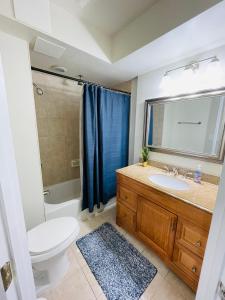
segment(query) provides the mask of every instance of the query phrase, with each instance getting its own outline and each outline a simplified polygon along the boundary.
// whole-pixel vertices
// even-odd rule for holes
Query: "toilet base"
[[[45,261],[36,263],[33,263],[33,267],[34,279],[37,293],[39,293],[48,288],[51,288],[57,284],[64,276],[68,270],[69,266],[69,262],[68,260],[67,253],[65,252]]]

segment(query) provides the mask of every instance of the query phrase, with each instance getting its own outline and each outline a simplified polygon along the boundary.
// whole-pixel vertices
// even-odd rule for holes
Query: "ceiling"
[[[176,63],[189,57],[192,61],[192,57],[200,54],[220,46],[225,45],[225,0],[219,4],[204,12],[158,38],[147,45],[119,60],[113,63],[108,63],[72,47],[66,46],[65,54],[59,60],[31,51],[31,59],[32,65],[40,68],[47,69],[52,65],[64,65],[68,70],[67,75],[75,77],[79,74],[83,75],[85,79],[103,84],[108,86],[112,86],[131,79],[150,71]]]
[[[0,26],[2,30],[26,40],[31,44],[31,64],[36,67],[49,70],[52,65],[64,66],[68,70],[65,74],[69,76],[76,77],[80,74],[84,75],[84,79],[102,84],[110,87],[132,79],[145,73],[163,67],[180,64],[181,60],[197,58],[202,53],[220,46],[225,45],[225,1],[220,1],[220,3],[191,18],[187,21],[146,43],[145,45],[130,53],[126,53],[122,58],[115,61],[111,60],[105,60],[78,47],[82,41],[82,34],[73,34],[76,27],[73,23],[66,23],[67,20],[59,14],[56,16],[61,17],[58,27],[61,31],[61,36],[54,36],[41,32],[9,18],[0,17]],[[37,37],[37,35],[58,45],[66,48],[63,56],[58,59],[32,51],[32,43]],[[60,2],[68,1],[67,9],[76,9],[74,5],[81,2],[73,0],[51,0]],[[68,40],[75,37],[76,45],[63,40],[64,36],[68,37]],[[136,41],[133,29],[137,27],[135,21],[135,26],[131,27],[130,33],[132,38]],[[90,32],[89,36],[97,46],[98,42]],[[160,0],[148,10],[154,10],[160,2]],[[161,0],[164,5],[168,1],[180,1],[182,0]],[[71,35],[68,35],[67,29],[69,25],[71,29]],[[89,44],[87,44],[86,50],[94,48]],[[221,54],[216,49],[214,55]],[[124,39],[124,43],[128,44],[128,39]],[[114,2],[118,3],[117,0],[110,0],[110,2]],[[88,4],[89,0],[82,0]],[[142,33],[140,25],[139,35]],[[92,3],[100,0],[91,0]],[[206,0],[208,3],[214,0]],[[133,0],[128,0],[130,2],[134,3]],[[185,0],[181,2],[186,4]],[[192,0],[193,3],[198,1]],[[122,2],[127,0],[119,0]],[[142,0],[135,0],[138,2]]]
[[[110,36],[115,34],[125,27],[125,26],[138,17],[147,9],[151,7],[155,3],[160,0],[50,0],[53,2],[71,11],[72,10],[79,15],[81,19]]]

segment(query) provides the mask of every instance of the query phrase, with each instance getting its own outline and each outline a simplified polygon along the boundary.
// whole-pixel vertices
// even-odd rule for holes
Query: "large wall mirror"
[[[179,96],[180,97],[158,98],[159,99],[146,100],[145,105],[144,145],[149,147],[151,150],[168,153],[196,157],[217,162],[222,162],[224,157],[224,141],[225,113],[225,90],[220,90],[196,94]]]

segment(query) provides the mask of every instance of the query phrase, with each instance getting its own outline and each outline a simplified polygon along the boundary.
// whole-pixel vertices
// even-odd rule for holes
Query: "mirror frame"
[[[143,143],[143,147],[148,147],[151,151],[168,154],[190,157],[197,159],[208,161],[221,164],[224,160],[225,154],[225,125],[224,125],[222,137],[220,145],[220,150],[218,155],[213,155],[203,154],[192,152],[188,152],[176,150],[168,148],[163,148],[155,146],[148,146],[147,141],[148,126],[147,128],[148,120],[148,105],[155,103],[162,103],[183,100],[188,99],[200,98],[204,96],[209,96],[207,97],[218,95],[225,95],[225,86],[224,88],[201,91],[194,93],[186,94],[182,94],[174,96],[168,97],[164,97],[149,99],[145,100],[144,115],[144,120]]]

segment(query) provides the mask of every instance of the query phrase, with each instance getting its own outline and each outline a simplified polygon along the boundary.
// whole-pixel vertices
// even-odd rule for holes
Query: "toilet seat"
[[[76,219],[71,217],[60,217],[62,218],[57,218],[43,223],[32,229],[28,233],[28,246],[31,257],[32,263],[35,263],[47,260],[50,258],[55,256],[64,250],[74,241],[77,236],[79,232],[79,225]]]

